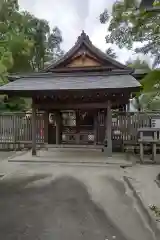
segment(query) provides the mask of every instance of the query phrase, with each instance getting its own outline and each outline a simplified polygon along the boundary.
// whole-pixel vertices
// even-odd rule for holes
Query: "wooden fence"
[[[0,115],[0,150],[5,150],[22,149],[26,147],[29,148],[31,147],[32,137],[32,123],[31,114],[19,113],[6,113]],[[36,122],[37,128],[36,140],[38,145],[44,143],[44,133],[43,135],[44,129],[44,117],[43,113],[38,113]]]
[[[27,147],[31,147],[32,135],[32,131],[31,114],[27,115],[24,113],[9,113],[5,114],[0,114],[0,150],[9,149],[11,150],[16,149],[21,149]],[[151,127],[155,119],[160,119],[160,113],[148,112],[142,112],[140,113],[136,112],[132,113],[128,112],[129,113],[123,112],[112,112],[112,136],[113,144],[117,142],[126,142],[136,144],[137,140],[137,129],[141,127]],[[37,140],[37,145],[40,145],[44,143],[44,117],[43,113],[37,113],[37,132],[36,136]]]

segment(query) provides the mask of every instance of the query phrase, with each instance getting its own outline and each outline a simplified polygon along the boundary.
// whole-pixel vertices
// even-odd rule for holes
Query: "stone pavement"
[[[127,176],[129,181],[136,192],[136,193],[140,200],[143,204],[145,209],[148,211],[149,215],[155,219],[157,221],[157,225],[160,230],[160,222],[154,214],[150,209],[149,206],[154,205],[158,207],[160,210],[160,189],[155,180],[156,180],[157,175],[160,173],[160,167],[159,165],[155,165],[149,166],[141,165],[137,164],[131,168],[126,169],[125,172],[125,176]],[[151,221],[151,220],[152,219],[148,220]]]
[[[102,176],[107,179],[107,183],[111,179],[112,184],[117,181],[122,180],[123,176],[127,176],[133,187],[137,195],[140,197],[141,201],[147,210],[153,217],[153,213],[149,209],[149,205],[155,205],[160,207],[160,189],[155,182],[156,177],[160,170],[160,166],[155,165],[149,166],[137,164],[129,168],[124,169],[120,168],[121,164],[130,164],[127,166],[131,166],[131,162],[124,160],[124,155],[115,154],[113,158],[107,159],[104,154],[99,151],[85,151],[80,150],[70,151],[65,149],[65,151],[61,150],[53,151],[51,149],[48,151],[42,150],[38,152],[38,157],[32,157],[30,152],[17,153],[16,156],[10,158],[9,162],[5,160],[1,161],[0,168],[0,176],[2,172],[7,176],[19,176],[23,177],[38,174],[50,174],[55,176],[72,176],[77,178],[81,181],[85,183],[95,200],[102,203],[104,210],[108,201],[109,206],[106,210],[111,217],[114,218],[115,223],[117,224],[124,230],[128,221],[122,221],[118,216],[125,215],[122,206],[119,209],[118,202],[120,205],[120,199],[117,194],[112,192],[111,199],[109,197],[108,193],[111,192],[110,185],[106,185],[100,180],[98,184],[96,179],[98,176]],[[137,234],[142,234],[140,228]],[[132,231],[128,225],[128,232]],[[110,178],[106,178],[106,174],[110,176]],[[33,165],[32,161],[37,163]],[[127,209],[131,206],[127,205]],[[116,196],[113,198],[113,193]],[[153,225],[153,228],[157,229]],[[124,207],[126,210],[126,205]],[[112,179],[116,179],[116,181]],[[131,217],[130,221],[132,221]]]
[[[0,211],[5,220],[0,222],[0,239],[13,239],[11,235],[15,237],[14,239],[22,239],[26,240],[30,239],[64,239],[67,235],[67,239],[108,239],[112,239],[111,235],[118,237],[115,239],[132,240],[155,240],[154,233],[142,218],[139,208],[131,192],[123,180],[124,170],[116,165],[107,165],[105,168],[102,164],[98,167],[83,164],[79,165],[47,163],[22,163],[8,163],[17,167],[17,169],[13,174],[7,175],[0,183],[0,195],[2,196],[0,206]],[[83,201],[84,194],[80,191],[76,181],[82,184],[84,184],[90,200]],[[89,210],[92,209],[92,201],[97,207],[94,212]],[[113,225],[113,231],[108,228]],[[96,238],[96,232],[101,234]],[[10,218],[4,218],[9,214]],[[63,230],[59,231],[62,225]],[[70,180],[67,184],[68,176]],[[106,222],[105,214],[108,220]],[[48,234],[46,237],[42,234]],[[84,232],[84,235],[78,235]],[[25,222],[27,226],[23,226]],[[38,236],[42,233],[41,237]]]
[[[11,163],[10,164],[9,159],[11,159],[17,156],[21,156],[27,152],[19,151],[21,152],[16,151],[18,152],[12,151],[8,151],[10,152],[0,152],[0,174],[1,178],[0,179],[2,179],[2,177],[6,176],[15,172],[21,168],[22,166],[19,164]]]
[[[55,149],[42,150],[38,150],[37,152],[37,156],[32,156],[31,151],[26,152],[22,155],[17,155],[9,160],[11,162],[27,162],[25,163],[34,162],[41,163],[45,162],[52,163],[61,163],[80,164],[86,164],[99,165],[104,164],[102,165],[111,164],[121,166],[132,166],[132,162],[126,159],[124,154],[113,154],[113,157],[109,158],[108,159],[105,153],[100,151],[101,150],[87,149],[59,149],[53,148]]]
[[[11,151],[0,151],[0,161],[4,161],[3,160],[8,158],[14,155],[15,152]]]

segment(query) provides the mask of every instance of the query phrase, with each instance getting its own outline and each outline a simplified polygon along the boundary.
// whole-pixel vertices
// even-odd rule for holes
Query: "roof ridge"
[[[75,53],[83,44],[93,53],[98,57],[104,61],[104,62],[107,61],[111,62],[114,65],[118,67],[116,68],[120,68],[132,71],[132,69],[121,63],[112,58],[108,55],[107,55],[102,51],[94,45],[93,44],[90,39],[88,35],[87,35],[83,30],[81,34],[77,39],[77,40],[72,48],[61,58],[56,62],[53,63],[53,62],[47,67],[42,70],[41,72],[49,71],[57,67],[62,63],[72,57]]]
[[[120,75],[118,76],[132,75],[127,72],[123,72],[119,71],[120,72],[116,71],[118,72],[93,72],[81,73],[77,75],[77,73],[53,73],[45,74],[47,73],[43,74],[41,72],[38,76],[38,74],[33,75],[19,76],[20,77],[16,79],[18,80],[19,79],[40,78],[47,78],[45,79],[60,77],[74,77],[79,78],[83,77],[84,79],[84,77],[105,76],[115,76]]]
[[[85,41],[89,43],[92,43],[89,37],[84,31],[83,29],[81,35],[77,38],[77,42],[76,43],[78,42]]]

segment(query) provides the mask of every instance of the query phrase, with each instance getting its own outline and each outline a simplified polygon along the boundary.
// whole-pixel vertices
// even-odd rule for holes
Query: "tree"
[[[109,48],[106,50],[106,54],[110,56],[112,58],[116,59],[117,57],[117,56],[113,49],[111,48]]]
[[[142,79],[141,83],[143,87],[143,89],[141,93],[141,103],[143,104],[143,108],[146,110],[160,110],[160,70],[157,69],[150,72]]]
[[[60,45],[62,41],[61,31],[57,28],[51,33],[48,22],[44,20],[39,19],[27,12],[20,12],[18,2],[17,0],[4,0],[0,2],[0,85],[7,83],[8,79],[8,73],[22,73],[34,71],[37,71],[43,68],[49,52],[52,53],[49,57],[53,59],[54,55],[54,50],[58,48],[57,52],[61,52]],[[6,98],[6,96],[2,96],[0,100],[0,109],[20,110],[24,109],[25,103],[24,99],[16,98]]]
[[[136,109],[145,111],[148,110],[152,111],[153,110],[160,110],[160,70],[157,69],[153,70],[149,70],[149,66],[145,69],[149,72],[148,73],[141,81],[142,87],[142,89],[136,96],[133,100],[133,104]],[[133,65],[131,66],[134,66],[134,62]],[[140,69],[142,69],[141,67]]]
[[[58,27],[55,27],[52,31],[51,33],[50,29],[49,24],[46,20],[36,18],[35,16],[27,12],[22,12],[21,15],[22,29],[26,37],[32,41],[31,53],[30,54],[28,59],[26,59],[29,64],[30,68],[34,71],[38,71],[44,68],[44,64],[49,60],[47,59],[53,59],[58,51],[60,52],[60,45],[62,41],[62,35]],[[14,67],[12,70],[12,72],[19,70]],[[19,67],[19,64],[15,65]]]
[[[1,2],[0,15],[0,64],[1,84],[2,84],[6,82],[7,71],[11,70],[13,67],[15,63],[14,59],[14,55],[16,56],[20,55],[22,57],[27,54],[27,53],[29,49],[29,45],[30,41],[26,39],[23,33],[19,31],[18,26],[17,28],[19,21],[18,4],[16,0],[14,1],[5,0]],[[23,63],[22,58],[21,61]]]
[[[138,58],[134,60],[129,59],[126,63],[126,65],[135,69],[141,69],[145,70],[147,74],[146,75],[141,81],[142,86],[142,90],[136,95],[132,102],[134,107],[140,111],[141,110],[160,110],[160,70],[152,70],[147,62],[144,59],[143,61]]]
[[[154,59],[153,67],[159,66],[160,62],[160,24],[159,26],[160,18],[160,12],[148,12],[144,9],[140,10],[137,10],[137,0],[119,0],[113,4],[111,16],[106,8],[100,16],[101,23],[109,22],[108,33],[106,37],[106,43],[113,43],[117,44],[121,48],[126,47],[129,49],[133,48],[133,43],[138,42],[143,43],[143,46],[135,49],[137,53],[151,54]],[[154,5],[160,5],[160,1],[155,1]]]
[[[25,61],[25,59],[28,59],[32,45],[32,43],[30,39],[26,37],[24,33],[21,28],[21,16],[19,12],[19,8],[18,3],[16,0],[3,0],[5,1],[1,1],[0,10],[0,83],[1,85],[6,84],[8,80],[7,75],[8,77],[8,72],[15,68],[16,64],[21,70],[26,62],[29,66],[28,61]],[[8,98],[5,96],[1,96],[0,103],[0,109],[4,111],[17,109],[17,110],[22,109],[22,105],[24,109],[23,99],[17,98]],[[17,65],[17,59],[21,59],[20,60]]]
[[[142,60],[139,58],[138,58],[134,60],[130,59],[127,60],[126,63],[127,66],[132,68],[135,69],[143,69],[147,71],[151,70],[151,69],[148,63],[146,62],[148,61]]]
[[[17,0],[5,0],[1,3],[0,16],[0,41],[1,63],[1,67],[5,70],[3,75],[5,75],[7,71],[12,71],[12,69],[20,68],[24,71],[24,64],[26,68],[26,62],[27,64],[27,69],[29,64],[27,60],[28,60],[30,53],[30,51],[33,45],[32,41],[26,36],[23,30],[22,21],[22,17],[20,13],[19,12],[19,8]],[[1,79],[3,79],[3,77],[1,74]],[[18,58],[19,60],[17,64],[17,62]],[[5,56],[5,61],[4,59]]]
[[[4,0],[1,2],[0,15],[0,57],[3,55],[8,56],[8,62],[6,68],[10,73],[21,72],[26,72],[37,71],[44,68],[44,64],[47,60],[49,52],[50,54],[50,58],[54,59],[54,55],[56,52],[58,58],[58,52],[60,52],[60,45],[62,41],[62,36],[60,31],[56,26],[51,33],[48,22],[45,20],[36,18],[35,16],[27,12],[20,12],[18,2],[17,0]],[[4,61],[7,61],[6,56]],[[4,68],[3,66],[0,68]]]
[[[147,61],[139,59],[138,57],[137,59],[133,60],[134,59],[129,59],[126,63],[126,65],[136,70],[138,69],[142,70],[142,69],[147,72],[150,72],[151,70],[151,69],[148,63],[147,62]],[[148,92],[147,95],[143,92],[142,94],[142,92],[138,93],[132,101],[132,103],[133,107],[139,111],[142,111],[140,110],[144,109],[144,105],[145,105],[147,100],[149,99],[145,97],[148,96]],[[143,99],[142,97],[143,95]]]

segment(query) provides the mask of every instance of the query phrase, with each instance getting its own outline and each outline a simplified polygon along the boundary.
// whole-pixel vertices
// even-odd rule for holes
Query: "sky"
[[[84,30],[90,38],[93,44],[99,48],[103,51],[107,51],[105,50],[112,45],[105,43],[105,37],[107,33],[107,24],[101,24],[99,20],[99,16],[104,10],[106,7],[111,12],[112,6],[115,0],[58,0],[19,0],[20,7],[22,10],[26,10],[32,13],[37,17],[47,20],[52,28],[58,26],[62,32],[63,40],[62,49],[67,51],[73,46],[76,41],[78,36],[81,34],[82,30]],[[126,49],[120,49],[114,45],[111,47],[116,51],[118,58],[120,62],[124,63],[130,58],[136,58],[136,56],[133,52]]]

